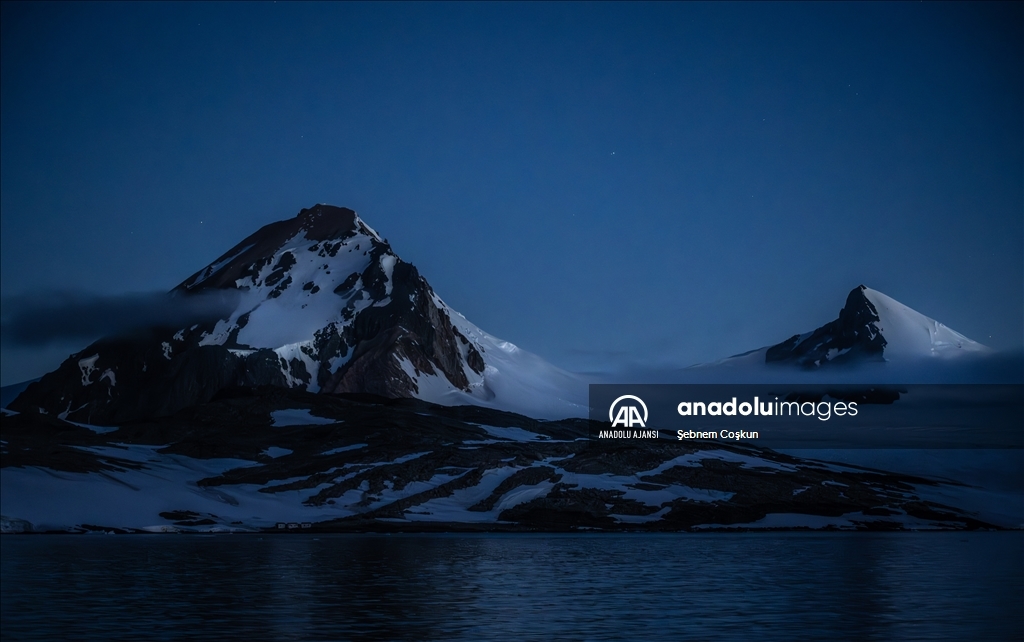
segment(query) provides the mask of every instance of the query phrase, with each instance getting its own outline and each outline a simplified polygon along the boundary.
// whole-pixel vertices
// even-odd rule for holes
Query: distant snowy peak
[[[970,353],[988,352],[988,348],[917,312],[884,294],[862,285],[851,291],[837,319],[811,332],[795,336],[764,350],[765,363],[784,363],[812,369],[831,364],[929,357],[954,357]]]
[[[107,424],[167,414],[211,399],[220,390],[234,386],[275,386],[330,393],[359,392],[391,397],[414,397],[447,405],[476,404],[543,418],[561,418],[586,414],[586,386],[579,379],[479,329],[445,304],[414,266],[399,259],[388,243],[350,209],[318,204],[290,219],[266,225],[176,287],[174,293],[182,298],[209,291],[230,292],[238,304],[221,319],[184,328],[154,328],[152,338],[104,339],[73,356],[14,401],[18,407],[37,408],[78,421]]]

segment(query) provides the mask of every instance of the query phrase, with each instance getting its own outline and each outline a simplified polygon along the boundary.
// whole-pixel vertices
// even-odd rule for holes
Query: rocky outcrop
[[[866,360],[881,361],[887,343],[878,326],[879,318],[877,310],[864,294],[866,287],[861,285],[851,291],[844,306],[839,313],[839,318],[807,334],[794,336],[768,348],[765,357],[766,363],[792,364],[808,369],[814,369],[831,364],[840,364]]]

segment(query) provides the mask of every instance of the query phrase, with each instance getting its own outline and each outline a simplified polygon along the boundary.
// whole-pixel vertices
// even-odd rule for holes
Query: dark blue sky
[[[2,93],[0,97],[0,199],[3,296],[62,289],[108,294],[169,289],[259,227],[321,201],[353,208],[426,276],[442,298],[484,329],[571,369],[606,368],[623,362],[689,365],[765,345],[833,319],[851,287],[864,283],[994,348],[1019,347],[1024,339],[1024,50],[1022,5],[913,3],[587,4],[14,4],[2,5]],[[80,344],[35,351],[4,347],[3,384],[39,375]]]

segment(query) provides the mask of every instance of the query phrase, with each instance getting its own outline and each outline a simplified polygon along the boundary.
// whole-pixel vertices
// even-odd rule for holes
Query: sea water
[[[1024,636],[1024,532],[818,533],[774,532],[685,534],[574,534],[134,535],[0,536],[0,637],[5,640],[127,640],[150,639],[343,640],[374,639],[415,640],[710,640],[1013,640]]]

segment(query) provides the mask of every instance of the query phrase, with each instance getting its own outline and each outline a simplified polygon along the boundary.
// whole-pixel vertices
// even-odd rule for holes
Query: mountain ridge
[[[565,371],[478,328],[442,300],[413,264],[403,261],[385,240],[351,209],[319,204],[290,218],[265,225],[171,289],[172,297],[230,294],[235,303],[228,314],[184,327],[154,327],[132,336],[103,338],[68,358],[59,368],[32,384],[9,405],[14,410],[38,409],[73,421],[105,425],[167,414],[209,400],[223,388],[273,386],[327,393],[367,393],[390,397],[412,397],[448,405],[472,404],[550,419],[587,415],[586,378]],[[774,369],[786,365],[805,371],[837,372],[846,365],[925,357],[946,358],[990,352],[988,348],[862,284],[851,291],[836,320],[778,343],[696,368],[738,366]]]

